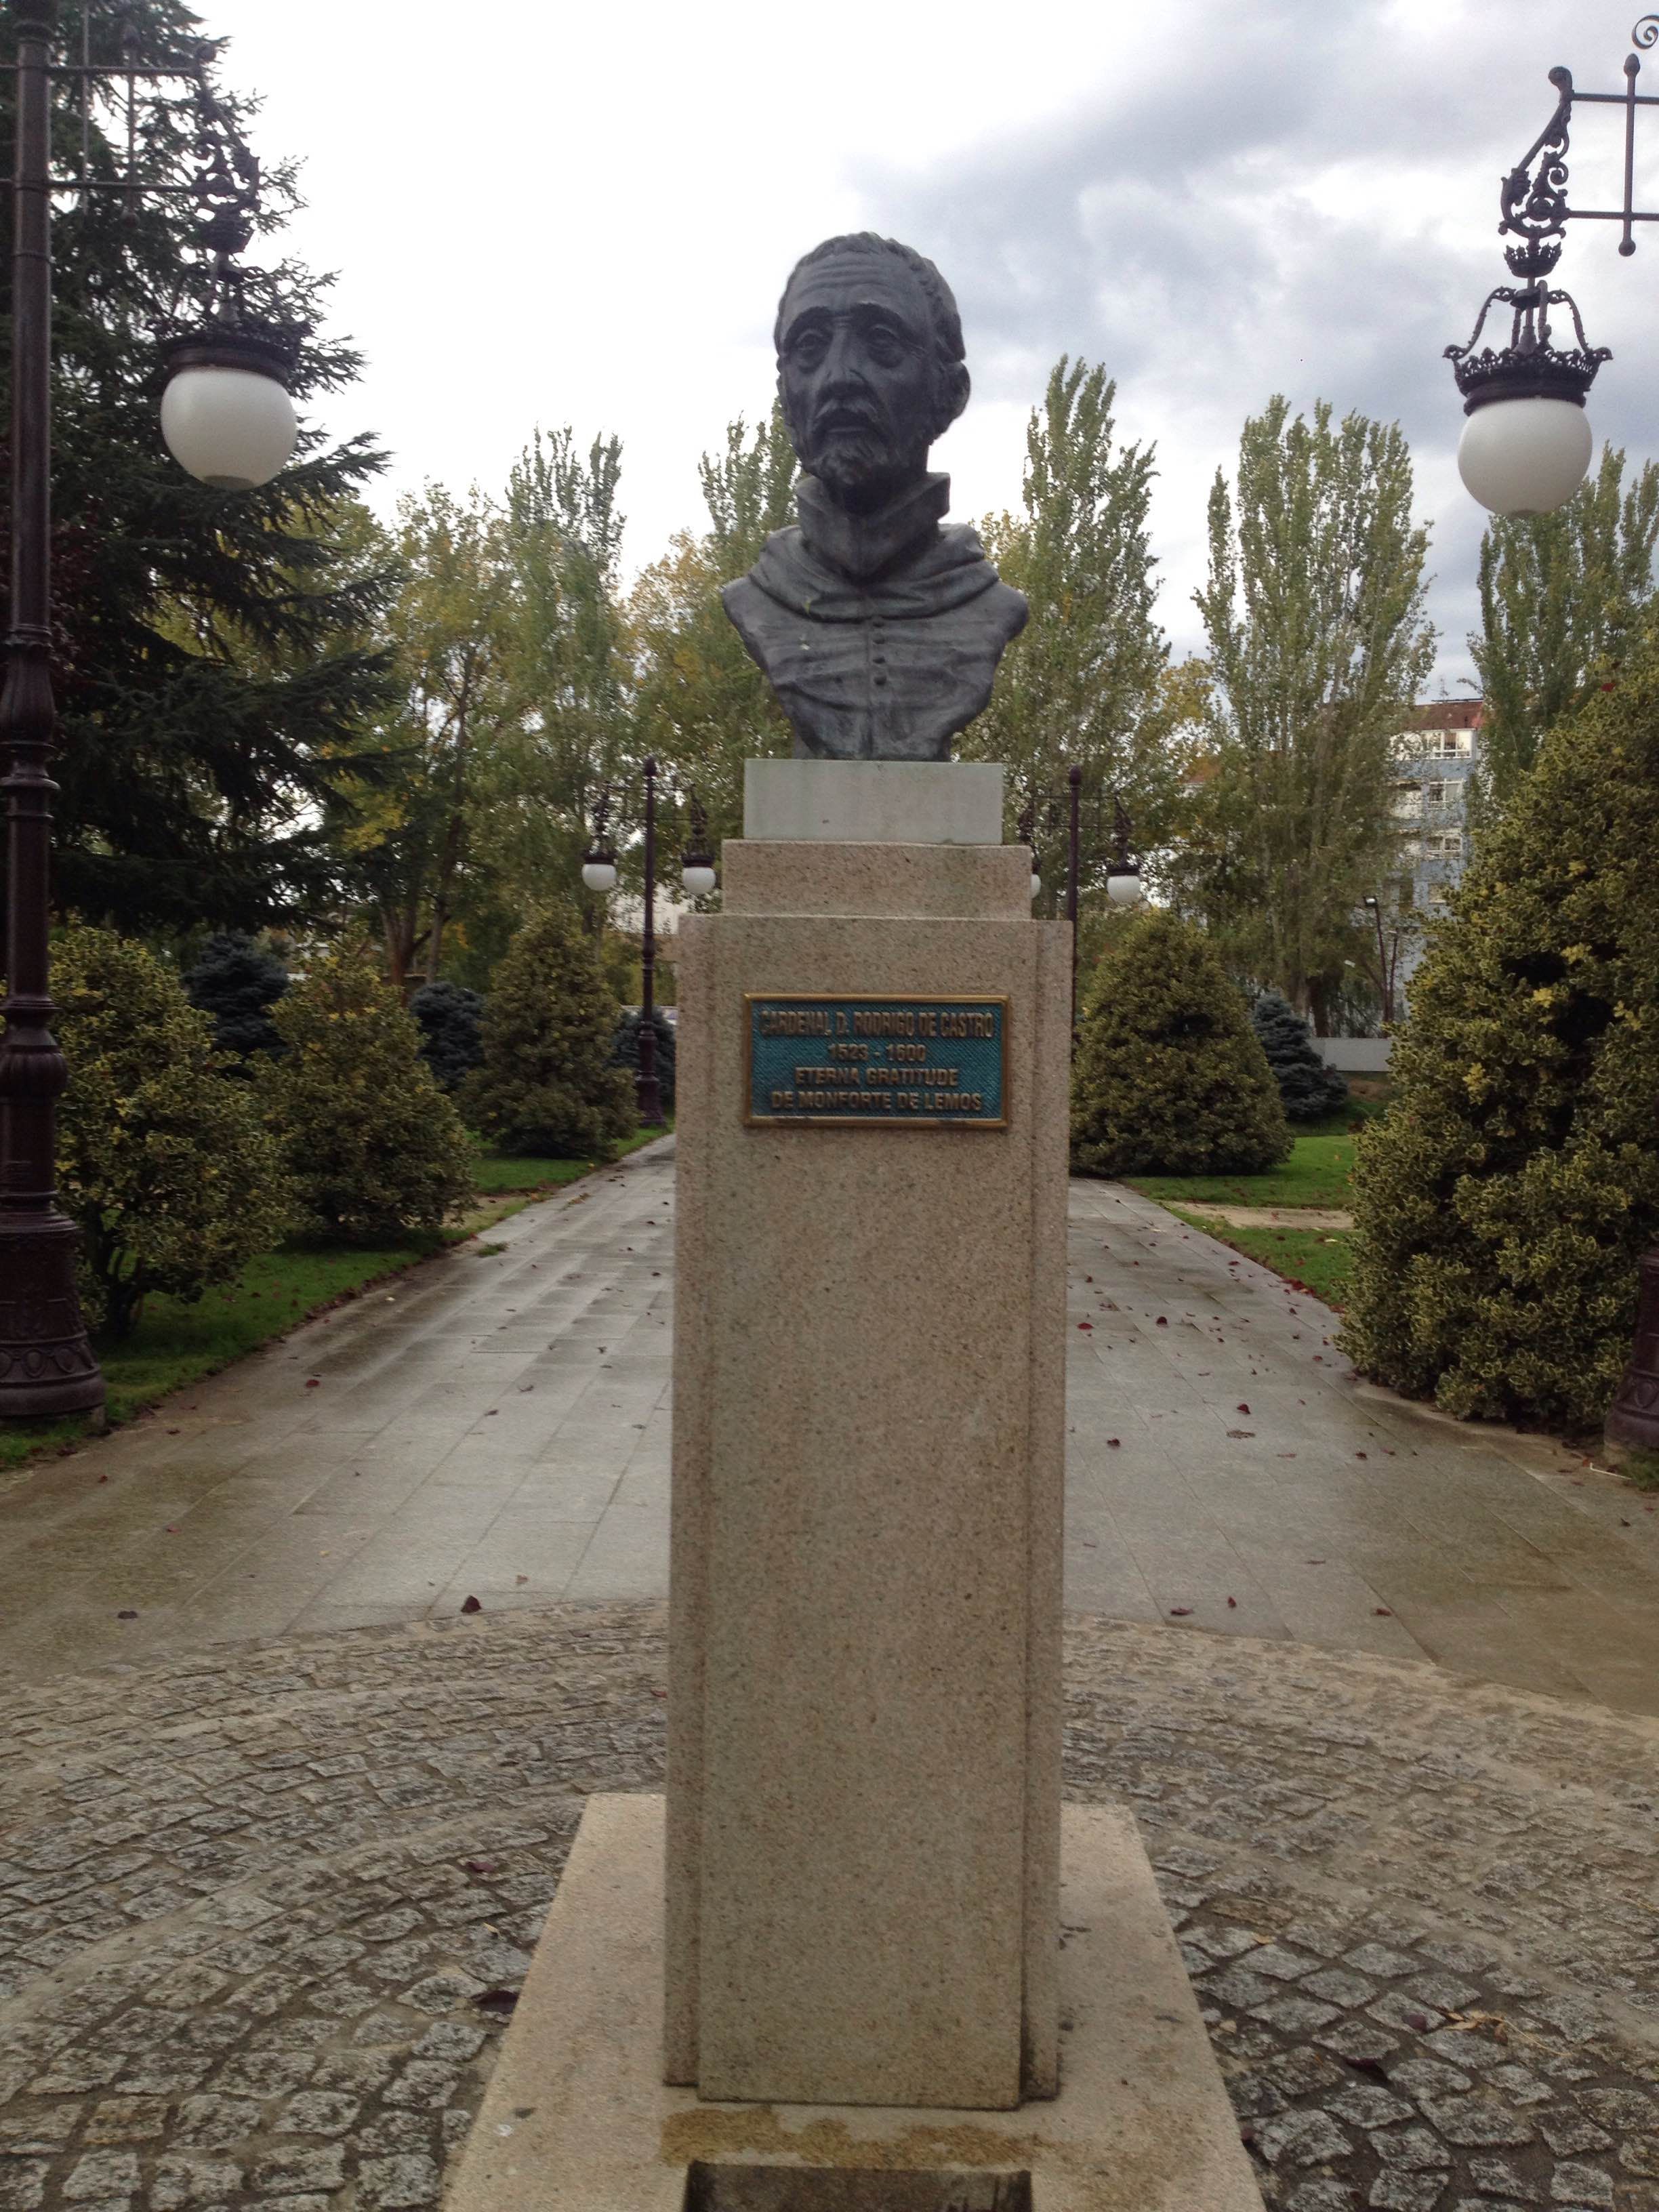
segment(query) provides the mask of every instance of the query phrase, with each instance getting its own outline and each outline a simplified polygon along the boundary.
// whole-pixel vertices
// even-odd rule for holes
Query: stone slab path
[[[14,1480],[0,1494],[0,1677],[19,1680],[237,1640],[454,1618],[470,1597],[489,1614],[562,1601],[652,1600],[666,1586],[673,1172],[671,1139],[492,1230],[484,1240],[347,1306],[175,1401],[161,1416]],[[1329,1311],[1154,1205],[1113,1185],[1075,1182],[1071,1195],[1067,1601],[1075,1609],[1170,1626],[1422,1660],[1510,1686],[1659,1714],[1659,1510],[1624,1484],[1543,1442],[1455,1425],[1357,1384],[1333,1345]]]

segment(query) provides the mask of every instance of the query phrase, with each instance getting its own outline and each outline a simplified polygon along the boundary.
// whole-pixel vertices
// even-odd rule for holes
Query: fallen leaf
[[[1115,1437],[1107,1438],[1108,1447],[1113,1449],[1120,1448],[1121,1439]]]
[[[1356,1452],[1355,1455],[1357,1459],[1364,1461],[1367,1459],[1368,1455],[1366,1452],[1361,1450]]]
[[[515,1576],[515,1585],[521,1586],[527,1583],[530,1578],[527,1575],[520,1573]]]
[[[1236,1609],[1237,1602],[1235,1597],[1229,1595],[1226,1600],[1226,1603],[1229,1608]]]
[[[1236,1410],[1240,1413],[1247,1415],[1250,1413],[1251,1408],[1248,1402],[1240,1401],[1237,1406]]]
[[[1092,1330],[1092,1323],[1086,1321],[1078,1323],[1079,1330],[1088,1332]]]
[[[124,1609],[117,1613],[116,1619],[126,1620],[135,1620],[139,1617],[137,1612],[132,1609]]]
[[[1168,1326],[1167,1316],[1158,1316],[1156,1325],[1159,1327],[1164,1327]]]
[[[1373,1609],[1376,1617],[1393,1617],[1391,1609],[1385,1607],[1378,1607]]]
[[[320,1378],[307,1378],[304,1387],[307,1389],[320,1387]]]
[[[469,1595],[463,1601],[459,1610],[464,1614],[473,1614],[483,1611],[481,1601],[477,1599],[476,1595]]]
[[[1230,1429],[1225,1432],[1228,1437],[1236,1439],[1254,1437],[1255,1432],[1239,1429]]]
[[[1191,1613],[1193,1608],[1182,1606],[1170,1609],[1171,1617],[1186,1617]]]
[[[464,1863],[465,1871],[477,1875],[491,1875],[499,1869],[499,1862],[487,1858],[468,1859]]]

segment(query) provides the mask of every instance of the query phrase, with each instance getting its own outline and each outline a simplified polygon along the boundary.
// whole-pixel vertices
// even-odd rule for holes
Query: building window
[[[1426,841],[1429,853],[1435,857],[1446,858],[1461,858],[1462,854],[1462,842],[1461,833],[1451,831],[1434,834]]]

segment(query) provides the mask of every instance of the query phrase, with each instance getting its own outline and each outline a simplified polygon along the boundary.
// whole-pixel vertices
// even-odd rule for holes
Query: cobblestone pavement
[[[438,2200],[446,2156],[464,2136],[587,1792],[658,1786],[663,1727],[659,1608],[565,1607],[233,1646],[58,1680],[14,1694],[0,1755],[0,2207],[6,2212],[184,2212],[270,2204],[277,2212],[413,2212]],[[1659,2212],[1659,1723],[1455,1678],[1421,1663],[1080,1617],[1069,1626],[1068,1792],[1131,1803],[1152,1850],[1269,2204],[1294,2212],[1498,2212],[1507,2204]]]

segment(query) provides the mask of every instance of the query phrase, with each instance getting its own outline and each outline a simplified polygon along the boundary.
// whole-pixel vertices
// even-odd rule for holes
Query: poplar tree
[[[640,671],[635,711],[638,750],[653,751],[675,781],[694,789],[707,811],[712,840],[742,835],[744,761],[789,751],[793,733],[765,679],[725,613],[719,589],[751,568],[769,534],[793,520],[796,462],[776,405],[769,419],[750,428],[741,416],[727,425],[723,448],[702,454],[698,472],[709,521],[704,533],[678,533],[666,556],[641,573],[629,610]]]
[[[1322,995],[1340,986],[1345,959],[1356,956],[1359,903],[1386,872],[1399,836],[1391,812],[1395,770],[1392,748],[1431,665],[1435,635],[1424,613],[1427,532],[1412,522],[1413,471],[1401,432],[1353,412],[1335,424],[1329,403],[1317,402],[1310,422],[1278,395],[1243,428],[1235,486],[1218,471],[1209,500],[1209,568],[1206,587],[1194,595],[1206,629],[1211,687],[1207,719],[1214,770],[1193,803],[1194,835],[1181,870],[1182,894],[1225,942],[1235,964],[1281,990],[1299,1013],[1318,1015]]]
[[[1103,366],[1063,356],[1049,374],[1042,408],[1033,410],[1027,427],[1022,513],[986,519],[982,534],[1005,580],[1024,592],[1031,607],[1029,625],[1004,655],[989,706],[958,740],[962,757],[1006,763],[1010,831],[1027,805],[1063,788],[1070,767],[1081,767],[1089,790],[1119,793],[1142,848],[1157,842],[1171,813],[1178,783],[1170,737],[1180,705],[1166,678],[1170,647],[1155,615],[1157,586],[1147,522],[1156,450],[1118,442],[1113,410],[1116,390]],[[1093,840],[1084,855],[1085,881],[1105,877],[1110,847]]]
[[[1560,511],[1542,516],[1493,518],[1482,539],[1480,568],[1481,629],[1468,640],[1481,682],[1485,706],[1476,787],[1477,817],[1501,810],[1534,763],[1541,734],[1577,710],[1624,660],[1633,624],[1653,591],[1656,540],[1659,540],[1659,464],[1645,462],[1630,485],[1625,483],[1625,453],[1604,445],[1598,470]]]

